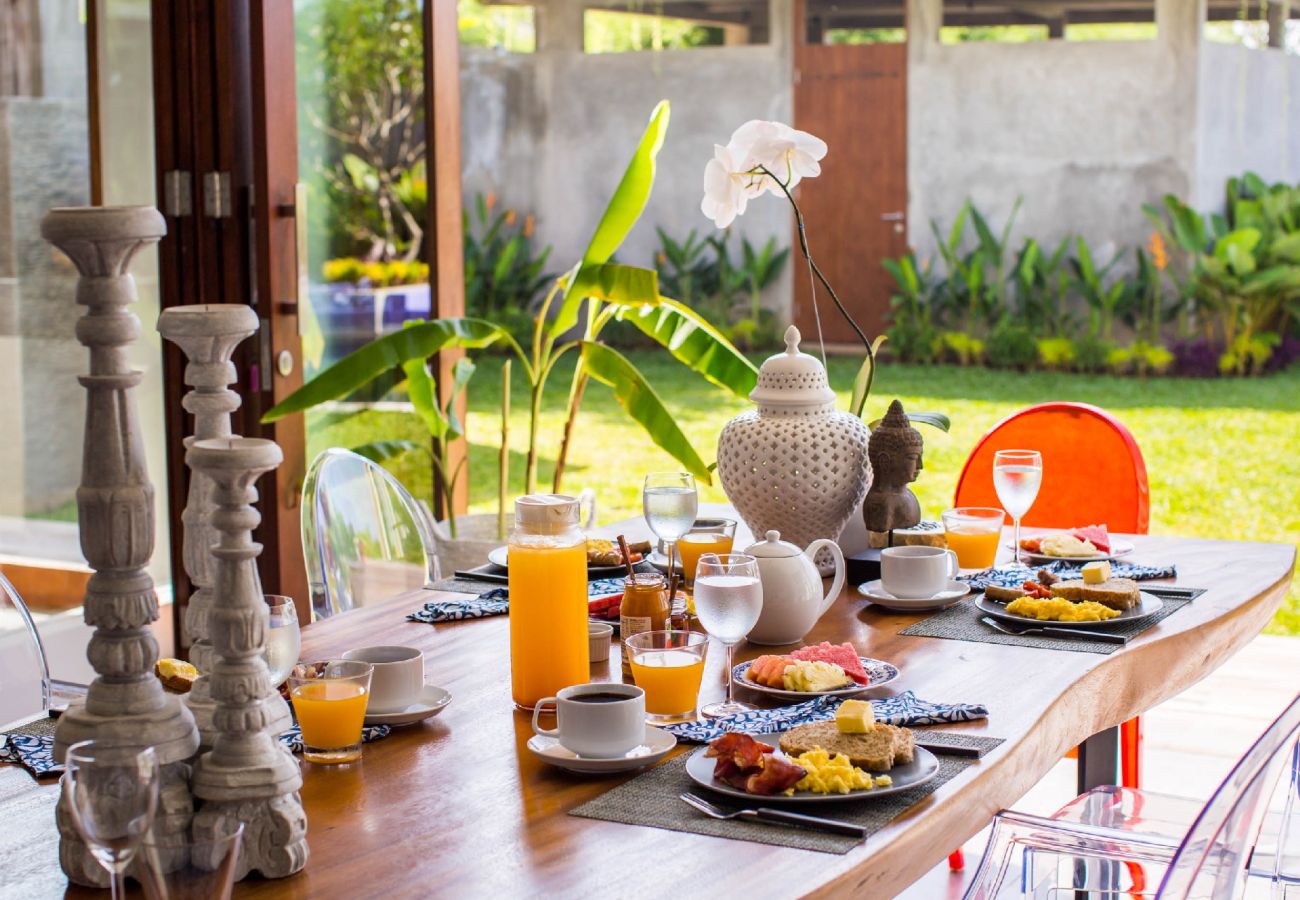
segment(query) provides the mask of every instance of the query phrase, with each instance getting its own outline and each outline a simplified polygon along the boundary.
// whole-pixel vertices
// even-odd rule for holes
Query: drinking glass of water
[[[1025,450],[999,450],[994,454],[993,475],[995,489],[1002,507],[1014,519],[1014,556],[1009,568],[1028,568],[1021,559],[1020,537],[1021,519],[1033,504],[1039,491],[1042,475],[1042,459],[1039,451]]]
[[[673,571],[677,541],[693,527],[698,508],[698,498],[695,480],[689,472],[663,472],[646,475],[643,489],[643,506],[644,516],[650,529],[668,548],[669,574]]]
[[[281,595],[266,594],[264,598],[267,605],[269,614],[264,656],[272,685],[276,687],[284,683],[298,662],[301,651],[300,630],[293,598]]]
[[[762,588],[756,558],[745,554],[706,554],[700,557],[696,572],[694,598],[696,614],[701,624],[710,636],[724,644],[726,651],[726,701],[705,706],[701,711],[704,716],[716,717],[749,710],[755,707],[734,700],[732,674],[734,645],[744,638],[758,621],[763,601]]]

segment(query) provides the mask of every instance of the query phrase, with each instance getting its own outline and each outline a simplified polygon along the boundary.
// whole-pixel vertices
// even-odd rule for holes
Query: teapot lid
[[[779,531],[769,529],[764,536],[764,540],[757,542],[746,548],[745,553],[760,559],[787,558],[801,555],[802,551],[795,545],[789,542],[781,540]]]
[[[796,326],[790,325],[785,332],[786,351],[770,357],[760,366],[756,387],[749,394],[750,399],[761,406],[774,406],[784,408],[818,408],[834,402],[836,397],[829,385],[826,371],[821,362],[814,357],[799,350],[801,335]]]

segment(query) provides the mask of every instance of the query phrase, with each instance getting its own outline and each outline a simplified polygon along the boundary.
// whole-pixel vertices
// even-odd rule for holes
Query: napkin
[[[408,620],[432,624],[482,618],[507,614],[509,609],[507,588],[496,588],[472,598],[428,602],[422,609],[406,616]],[[623,593],[624,586],[622,578],[605,578],[588,582],[587,590],[589,600]]]
[[[991,584],[1008,588],[1016,588],[1040,569],[1045,569],[1063,579],[1076,579],[1080,577],[1084,560],[1079,563],[1056,561],[1039,566],[1031,566],[1028,573],[1023,569],[996,568],[964,576],[959,576],[958,580],[968,583],[975,590],[982,590]],[[1166,566],[1155,566],[1111,561],[1112,577],[1139,580],[1146,580],[1176,577],[1176,567],[1172,565]]]
[[[279,735],[278,740],[293,753],[302,753],[304,746],[299,726],[295,724],[291,729]],[[389,735],[392,731],[391,726],[380,725],[378,726],[364,726],[362,732],[362,742],[367,743],[378,740]]]
[[[65,765],[55,762],[53,755],[54,737],[50,735],[35,736],[31,735],[12,734],[0,736],[0,763],[19,763],[37,777],[63,772]],[[302,753],[303,743],[299,727],[295,724],[291,729],[278,736],[278,740],[293,753]],[[378,726],[364,726],[361,739],[367,743],[387,736],[391,731],[391,726],[382,725]]]
[[[729,732],[768,733],[787,730],[799,725],[833,718],[844,697],[821,696],[795,705],[766,709],[758,709],[716,718],[703,718],[689,722],[664,726],[663,730],[670,732],[681,740],[705,743]],[[941,704],[919,699],[910,690],[897,696],[871,701],[876,721],[896,726],[918,726],[955,723],[987,718],[987,707],[977,704]]]

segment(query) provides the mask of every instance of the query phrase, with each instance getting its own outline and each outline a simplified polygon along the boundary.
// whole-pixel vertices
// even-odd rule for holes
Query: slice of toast
[[[779,742],[781,750],[791,757],[819,747],[831,754],[842,754],[848,757],[852,765],[869,771],[886,772],[898,764],[910,763],[914,757],[915,747],[914,735],[907,729],[878,723],[872,732],[860,734],[841,734],[834,721],[822,721],[799,726],[783,734]]]
[[[1013,588],[1008,588],[993,584],[989,584],[984,590],[985,596],[991,601],[1002,603],[1007,603],[1025,596],[1025,591],[1019,587]]]
[[[1075,602],[1094,601],[1113,609],[1121,611],[1136,607],[1140,602],[1140,589],[1136,581],[1131,579],[1113,578],[1100,584],[1090,585],[1079,579],[1058,582],[1050,588],[1053,595]]]

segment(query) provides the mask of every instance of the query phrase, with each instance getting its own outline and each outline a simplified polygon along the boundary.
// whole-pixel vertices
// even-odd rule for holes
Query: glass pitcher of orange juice
[[[586,540],[579,527],[579,499],[561,494],[535,494],[516,499],[515,527],[510,536],[507,560],[512,692],[516,707],[531,710],[540,699],[555,695],[562,687],[589,682]]]

